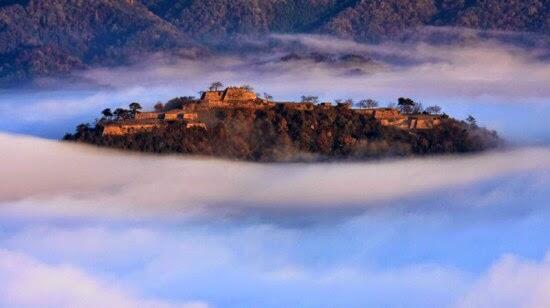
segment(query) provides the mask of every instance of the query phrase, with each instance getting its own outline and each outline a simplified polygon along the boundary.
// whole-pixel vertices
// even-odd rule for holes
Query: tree
[[[414,114],[418,114],[423,113],[424,109],[423,110],[423,105],[420,103],[415,103],[415,104],[412,109],[412,113]]]
[[[135,102],[131,102],[133,103],[129,104],[129,108],[133,114],[137,113],[138,111],[142,109],[142,107],[139,103]]]
[[[466,119],[466,121],[470,126],[475,128],[476,126],[477,128],[477,120],[471,115],[469,115]]]
[[[375,100],[368,98],[370,99],[364,99],[358,102],[357,106],[360,108],[366,109],[370,109],[375,108],[379,106],[379,103]]]
[[[349,105],[353,105],[353,99],[349,98],[345,100],[344,99],[343,104]]]
[[[154,106],[154,110],[157,112],[162,112],[164,110],[164,106],[162,102],[157,102]]]
[[[210,91],[219,91],[222,87],[223,89],[224,84],[223,83],[219,81],[216,81],[212,83],[211,84],[209,88]]]
[[[244,86],[243,84],[240,88],[245,90],[248,91],[253,92],[254,90],[255,89],[251,86],[246,84]]]
[[[130,111],[122,108],[118,108],[112,113],[116,116],[117,120],[125,119],[129,118]]]
[[[79,124],[76,129],[77,133],[80,135],[89,130],[90,130],[91,127],[90,124],[86,123],[81,123],[83,124]]]
[[[316,96],[302,96],[302,103],[312,103],[317,104],[319,100],[320,99]]]
[[[341,99],[337,104],[337,107],[341,107],[350,108],[353,106],[353,99],[349,98],[342,101]]]
[[[105,109],[101,112],[104,117],[108,119],[110,119],[113,115],[113,114],[110,108],[107,108]]]
[[[264,93],[263,95],[266,101],[268,101],[268,102],[273,100],[273,96],[268,93]]]
[[[400,97],[398,100],[398,105],[400,109],[401,112],[404,113],[408,114],[413,113],[415,105],[417,104],[412,100],[413,99]]]
[[[442,110],[442,108],[441,107],[437,105],[433,105],[426,108],[425,111],[430,114],[440,114]]]

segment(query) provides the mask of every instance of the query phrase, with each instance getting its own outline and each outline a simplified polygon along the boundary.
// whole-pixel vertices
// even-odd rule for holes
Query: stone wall
[[[197,120],[198,118],[198,114],[196,113],[185,112],[182,110],[171,110],[171,111],[164,113],[162,117],[161,115],[160,118],[161,118],[168,121],[187,120]]]
[[[235,87],[228,87],[224,92],[222,98],[223,101],[239,101],[256,100],[257,98],[256,94],[252,91],[247,90],[243,88]]]
[[[136,113],[134,118],[137,120],[147,120],[158,119],[159,113],[155,112],[140,112]]]
[[[198,128],[207,129],[207,125],[204,123],[200,123],[196,122],[198,123],[188,123],[186,126],[186,128],[190,129],[191,128]]]
[[[243,88],[237,87],[230,87],[222,91],[207,91],[202,94],[201,99],[201,104],[211,107],[225,107],[230,106],[234,104],[247,102],[250,103],[257,100],[256,94],[252,91],[247,90]]]
[[[439,116],[427,115],[415,115],[417,116],[413,116],[409,117],[409,123],[410,121],[409,129],[431,129],[441,124],[441,120]]]
[[[176,109],[165,112],[140,112],[135,115],[135,119],[106,125],[103,134],[113,136],[117,136],[149,131],[167,124],[163,121],[186,121],[186,128],[201,128],[206,129],[206,124],[199,119],[203,117],[207,118],[214,108],[241,108],[262,109],[275,107],[276,105],[286,109],[309,111],[315,110],[315,104],[308,102],[282,102],[274,103],[257,98],[255,93],[242,88],[231,87],[221,91],[207,91],[203,93],[200,103],[190,105],[182,109]],[[441,124],[441,117],[436,115],[417,114],[413,115],[403,114],[396,108],[370,108],[366,109],[353,109],[354,112],[374,117],[383,126],[393,127],[406,130],[417,129],[431,129]],[[325,109],[332,108],[349,108],[349,105],[334,106],[329,103],[321,103],[317,108]]]
[[[441,117],[437,115],[432,115],[420,114],[412,115],[402,114],[397,108],[375,108],[371,109],[356,109],[356,112],[367,115],[374,116],[378,120],[382,126],[390,126],[402,129],[431,129],[441,124]]]
[[[202,94],[201,99],[203,101],[220,101],[222,100],[223,92],[221,91],[206,91]]]
[[[398,109],[392,108],[380,108],[376,109],[372,109],[374,110],[374,115],[376,119],[385,119],[398,118],[403,116]]]
[[[105,136],[120,136],[130,134],[145,132],[151,131],[161,126],[157,123],[145,124],[135,123],[137,124],[109,124],[104,127],[103,134]]]

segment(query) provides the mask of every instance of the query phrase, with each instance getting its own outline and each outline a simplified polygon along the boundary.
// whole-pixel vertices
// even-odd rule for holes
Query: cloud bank
[[[224,215],[252,209],[263,211],[304,211],[365,209],[376,207],[376,202],[394,200],[516,173],[550,169],[550,150],[546,148],[534,148],[462,157],[443,157],[346,164],[313,164],[265,165],[194,158],[143,156],[64,143],[4,134],[0,136],[0,145],[3,149],[0,165],[0,174],[10,175],[0,189],[1,210],[4,215],[38,213],[45,215],[77,216],[102,215],[109,217],[158,215],[167,217],[203,215]]]
[[[544,307],[550,304],[550,255],[547,255],[545,259],[539,263],[521,259],[515,256],[509,256],[504,257],[498,262],[492,266],[490,270],[476,282],[468,293],[458,302],[457,307],[538,307]]]
[[[168,227],[125,225],[94,227],[80,225],[37,227],[29,225],[22,230],[5,232],[0,238],[0,245],[11,248],[0,250],[0,281],[2,285],[0,305],[43,305],[61,307],[112,305],[124,307],[206,307],[207,303],[217,307],[239,307],[245,305],[272,307],[288,306],[331,307],[341,305],[349,307],[379,306],[400,307],[404,306],[441,307],[543,307],[547,302],[549,258],[526,258],[514,255],[499,256],[492,246],[484,246],[484,252],[498,255],[486,267],[474,272],[463,264],[450,264],[443,259],[430,260],[430,250],[419,250],[426,260],[396,265],[375,263],[368,252],[378,254],[382,248],[373,244],[383,242],[403,255],[411,252],[405,241],[396,236],[387,239],[378,235],[403,229],[402,225],[388,228],[394,221],[390,218],[383,222],[386,227],[365,230],[358,226],[317,228],[308,231],[283,229],[258,225],[216,229],[197,226]],[[466,259],[479,244],[471,240],[468,250],[448,251]],[[496,228],[504,236],[509,236],[505,229],[515,224],[507,223]],[[420,225],[433,222],[424,220],[412,223],[412,229],[424,228]],[[439,229],[452,239],[451,227]],[[436,247],[441,244],[432,239],[431,245]],[[351,232],[356,235],[342,242]],[[472,232],[470,227],[460,233]],[[424,237],[415,235],[417,241]]]
[[[267,51],[250,52],[248,56],[227,55],[213,56],[206,60],[199,59],[167,60],[159,55],[136,66],[113,69],[101,68],[81,72],[79,76],[101,85],[116,88],[151,86],[184,85],[195,93],[201,90],[213,80],[221,80],[229,84],[252,84],[260,90],[285,99],[306,92],[319,95],[325,99],[334,99],[343,95],[356,98],[366,95],[385,101],[400,96],[412,96],[420,100],[461,98],[479,100],[489,96],[496,103],[516,102],[530,99],[541,100],[550,95],[547,85],[550,80],[550,62],[545,60],[545,49],[539,47],[531,48],[490,40],[473,39],[469,41],[452,44],[434,44],[425,41],[387,42],[375,45],[359,43],[327,36],[311,35],[273,35],[271,43],[277,46],[270,49],[265,41]],[[336,56],[355,54],[370,58],[373,62],[342,65],[329,61],[315,61],[307,58],[297,61],[280,61],[281,57],[291,52],[306,55],[310,52]]]
[[[516,304],[532,307],[544,306],[548,299],[548,236],[548,182],[550,178],[550,149],[542,147],[458,157],[438,157],[350,164],[295,164],[267,165],[214,160],[195,157],[138,155],[29,137],[1,134],[0,172],[5,178],[0,189],[0,272],[0,306],[47,304],[53,306],[110,305],[126,307],[206,305],[225,307],[258,306],[353,307],[376,306],[469,307]],[[309,217],[314,223],[300,223],[302,217]]]
[[[177,305],[162,301],[148,300],[137,298],[113,284],[96,279],[76,268],[69,266],[54,266],[43,263],[23,254],[4,250],[0,250],[0,291],[0,305],[7,307],[30,307],[34,306],[49,307],[112,307],[136,308],[141,307],[159,307],[204,308],[208,307],[205,303],[197,302],[182,303]]]

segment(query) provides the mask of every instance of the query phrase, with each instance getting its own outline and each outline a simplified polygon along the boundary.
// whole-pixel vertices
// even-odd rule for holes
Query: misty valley
[[[125,308],[304,307],[374,307],[533,308],[550,307],[550,6],[547,0],[48,0],[0,0],[0,307],[121,307]]]

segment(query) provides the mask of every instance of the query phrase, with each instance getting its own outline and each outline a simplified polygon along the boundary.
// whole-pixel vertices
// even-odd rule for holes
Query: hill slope
[[[22,79],[38,74],[51,74],[64,73],[73,69],[96,63],[120,63],[140,54],[154,51],[194,46],[192,39],[174,26],[154,14],[141,4],[130,1],[107,0],[85,1],[59,0],[33,0],[29,1],[15,1],[18,3],[0,8],[0,76],[11,75],[12,80]]]
[[[271,32],[288,33],[324,33],[361,40],[374,40],[395,35],[418,26],[458,26],[492,30],[525,31],[548,35],[550,31],[550,2],[542,0],[387,0],[145,0],[100,0],[90,1],[68,0],[10,0],[0,2],[0,81],[16,81],[35,76],[62,74],[78,68],[99,64],[122,64],[137,58],[144,53],[159,51],[177,51],[183,48],[193,48],[209,39],[218,40],[232,34],[259,34]]]

